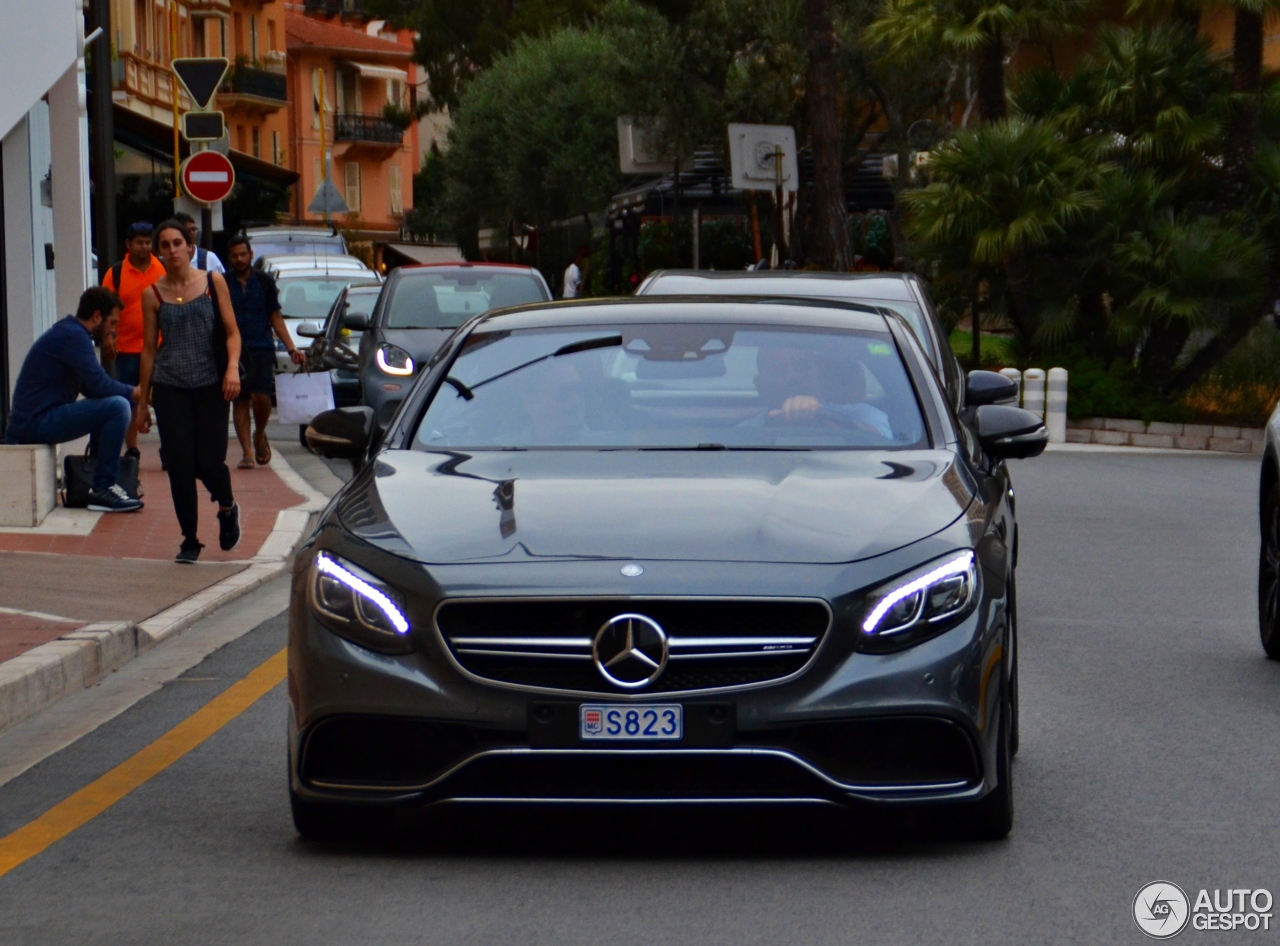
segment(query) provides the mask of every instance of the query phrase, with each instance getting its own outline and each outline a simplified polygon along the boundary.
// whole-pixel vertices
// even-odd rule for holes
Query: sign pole
[[[330,172],[326,151],[326,129],[325,122],[326,100],[326,78],[324,69],[319,69],[320,89],[319,104],[320,102],[319,119],[321,162],[322,172],[327,180]],[[327,203],[323,212],[323,220],[326,225],[330,223]]]
[[[169,0],[171,94],[172,100],[174,189],[175,197],[182,197],[182,192],[180,166],[181,162],[180,155],[179,80],[172,61],[177,58],[179,36],[176,0]]]

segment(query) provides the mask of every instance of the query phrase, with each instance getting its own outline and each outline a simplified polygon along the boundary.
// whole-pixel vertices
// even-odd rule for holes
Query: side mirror
[[[1034,457],[1043,452],[1048,442],[1048,433],[1040,417],[1029,411],[1015,407],[1000,405],[984,405],[976,409],[976,425],[978,438],[984,450],[991,456],[1001,459],[1020,459]]]
[[[344,316],[343,323],[343,328],[359,331],[366,331],[369,327],[369,316],[364,313],[350,313]]]
[[[994,372],[982,370],[975,370],[968,373],[965,403],[966,407],[973,408],[988,405],[1007,403],[1012,406],[1016,406],[1018,387],[1017,383],[1004,375]]]
[[[323,331],[314,321],[303,321],[297,327],[295,332],[299,337],[312,338],[318,338],[323,336]]]
[[[306,429],[305,434],[308,447],[311,451],[329,459],[346,459],[356,461],[365,455],[372,437],[374,428],[374,410],[367,406],[358,406],[328,410],[316,415]]]

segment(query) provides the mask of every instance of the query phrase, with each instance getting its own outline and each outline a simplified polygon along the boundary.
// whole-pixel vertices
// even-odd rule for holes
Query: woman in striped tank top
[[[240,538],[240,513],[233,496],[226,458],[230,404],[240,391],[239,359],[240,338],[225,282],[221,274],[198,271],[191,264],[194,251],[185,228],[174,219],[157,226],[155,239],[166,273],[143,297],[143,348],[140,371],[139,430],[149,431],[148,394],[154,407],[175,510],[183,537],[175,562],[195,563],[203,546],[198,540],[197,477],[219,505],[219,545],[224,550],[234,549]]]

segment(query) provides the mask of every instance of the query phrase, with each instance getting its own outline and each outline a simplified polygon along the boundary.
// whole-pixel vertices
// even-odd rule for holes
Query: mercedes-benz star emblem
[[[623,689],[640,689],[652,683],[664,670],[668,656],[668,644],[667,637],[661,626],[648,617],[637,614],[621,614],[613,617],[600,628],[595,637],[592,650],[594,663],[601,675],[612,684]]]
[[[631,563],[622,566],[620,570],[621,574],[625,577],[640,577],[644,572],[643,567],[635,563]]]

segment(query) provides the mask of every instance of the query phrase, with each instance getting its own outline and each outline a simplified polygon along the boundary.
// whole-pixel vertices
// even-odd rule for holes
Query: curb
[[[71,693],[94,685],[141,654],[178,635],[219,608],[287,572],[292,549],[305,532],[311,515],[324,507],[329,501],[293,470],[279,452],[273,460],[274,471],[288,487],[306,498],[302,504],[280,511],[272,531],[255,556],[246,562],[247,567],[142,622],[102,622],[88,624],[0,664],[0,734]]]
[[[1246,454],[1261,454],[1265,433],[1265,429],[1230,426],[1165,423],[1111,418],[1095,418],[1068,423],[1065,442],[1111,446],[1124,446],[1173,450],[1207,451]]]

